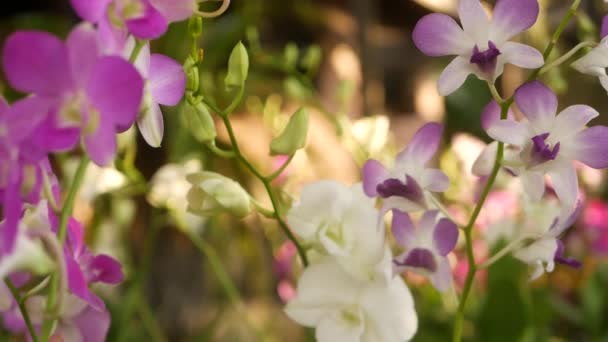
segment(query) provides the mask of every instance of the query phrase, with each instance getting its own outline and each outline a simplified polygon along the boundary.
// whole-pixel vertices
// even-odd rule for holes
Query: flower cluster
[[[31,322],[25,320],[17,302],[8,291],[2,291],[2,314],[5,327],[14,333],[25,333],[28,328],[68,341],[104,341],[111,320],[103,301],[88,288],[95,283],[117,284],[124,278],[120,264],[110,256],[93,254],[85,244],[83,226],[71,216],[74,197],[68,195],[63,206],[58,205],[63,197],[50,161],[55,153],[63,153],[81,147],[84,153],[81,166],[83,172],[89,159],[99,166],[108,166],[115,159],[117,152],[117,134],[127,131],[136,121],[145,140],[152,146],[159,147],[163,134],[163,118],[159,105],[176,105],[184,95],[186,79],[182,66],[168,57],[150,53],[149,43],[142,40],[157,37],[165,31],[169,22],[186,18],[192,14],[195,3],[166,1],[76,1],[71,2],[79,15],[88,21],[77,25],[63,41],[50,33],[39,31],[18,31],[8,37],[2,49],[2,66],[8,82],[14,89],[28,95],[10,105],[0,98],[0,188],[3,219],[0,231],[0,267],[3,278],[10,279],[16,290],[33,288],[24,304]],[[50,285],[42,280],[52,273]],[[74,188],[66,189],[75,193],[78,185],[76,178]]]

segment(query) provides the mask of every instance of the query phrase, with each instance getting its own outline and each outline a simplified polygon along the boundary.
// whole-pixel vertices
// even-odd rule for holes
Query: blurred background
[[[241,39],[249,49],[251,64],[246,99],[232,119],[245,154],[267,173],[279,167],[284,160],[268,156],[268,144],[298,107],[307,106],[312,113],[307,146],[275,183],[288,203],[305,183],[327,177],[350,184],[359,180],[359,168],[368,157],[390,161],[425,121],[443,121],[446,125],[444,152],[437,161],[449,174],[453,184],[445,199],[455,213],[465,213],[471,205],[477,183],[467,170],[488,138],[480,127],[479,112],[491,100],[485,84],[471,77],[459,91],[444,99],[437,94],[436,80],[449,58],[427,58],[414,47],[410,33],[419,18],[436,11],[456,16],[457,0],[279,0],[247,1],[233,0],[228,11],[221,17],[204,21],[204,32],[198,44],[205,51],[201,78],[205,93],[224,105],[230,100],[222,83],[230,50]],[[267,203],[263,186],[232,161],[214,158],[189,132],[179,106],[165,109],[165,137],[161,149],[148,148],[137,132],[127,132],[120,138],[121,152],[114,168],[90,168],[75,213],[87,225],[87,237],[94,250],[108,252],[122,260],[128,279],[117,288],[99,288],[112,312],[113,321],[108,341],[310,341],[314,335],[289,320],[281,309],[293,295],[299,269],[293,245],[288,244],[274,223],[252,214],[241,221],[224,215],[204,220],[185,213],[186,174],[202,169],[218,171],[240,181],[263,203]],[[568,252],[585,263],[581,271],[562,268],[530,284],[527,267],[509,257],[479,275],[467,313],[464,336],[471,341],[608,341],[608,208],[605,174],[583,168],[581,174],[587,205],[584,213],[566,238]],[[451,259],[455,272],[455,291],[442,296],[423,280],[407,274],[406,279],[414,293],[420,325],[415,341],[450,341],[456,302],[467,268],[465,257],[458,252]],[[42,29],[64,37],[78,21],[67,0],[19,0],[0,3],[0,42],[17,29]],[[560,96],[560,107],[582,102],[603,112],[596,123],[608,123],[608,96],[595,77],[582,76],[566,66],[542,77]],[[502,242],[490,242],[489,231],[526,211],[526,204],[510,191],[512,182],[505,176],[485,209],[476,232],[479,243],[475,251],[481,261]],[[598,25],[608,8],[604,1],[583,0],[578,14],[567,27],[553,57],[565,52],[582,40],[599,40]],[[517,38],[542,51],[571,2],[540,0],[542,14],[533,29]],[[152,43],[153,51],[167,55],[183,63],[191,48],[186,22],[173,24],[165,37]],[[508,66],[498,85],[504,97],[511,95],[527,76],[527,71]],[[69,177],[76,165],[69,155],[60,155],[52,162],[60,177]],[[8,88],[0,78],[0,91],[10,101],[22,96]],[[218,122],[219,144],[228,142],[223,128]],[[201,8],[216,9],[218,2],[201,3]],[[495,1],[482,1],[490,11]]]

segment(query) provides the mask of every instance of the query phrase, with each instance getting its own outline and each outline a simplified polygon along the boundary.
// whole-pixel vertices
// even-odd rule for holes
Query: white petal
[[[445,256],[440,258],[437,258],[438,262],[438,268],[434,274],[432,275],[430,279],[434,287],[440,292],[444,292],[450,289],[452,282],[452,271],[448,260]]]
[[[341,266],[333,259],[327,258],[316,264],[311,265],[305,269],[298,282],[297,291],[297,295],[292,301],[288,302],[285,311],[290,318],[299,323],[306,326],[317,326],[325,316],[355,304],[358,290],[358,281],[342,270]]]
[[[462,26],[465,32],[475,40],[481,50],[485,50],[487,46],[489,36],[490,22],[488,17],[479,0],[460,0],[458,11]]]
[[[354,310],[350,310],[347,312],[335,312],[323,318],[317,327],[315,336],[318,342],[345,342],[358,341],[363,333],[365,326],[365,319],[360,311],[352,312]],[[349,317],[345,318],[347,314]]]
[[[446,174],[442,171],[438,169],[424,169],[422,176],[421,187],[426,190],[434,192],[443,192],[447,190],[450,185],[450,181]]]
[[[474,163],[471,170],[474,175],[481,177],[490,175],[494,166],[496,160],[496,156],[498,147],[498,142],[494,141],[484,148]]]
[[[531,69],[535,69],[543,66],[544,62],[542,54],[536,49],[524,44],[513,42],[507,42],[500,47],[501,55],[505,63],[509,63],[524,68]]]
[[[607,75],[605,70],[608,66],[608,40],[604,39],[600,44],[600,45],[591,50],[591,51],[570,65],[575,69],[580,72],[594,76],[598,76]]]
[[[536,202],[540,201],[545,191],[545,186],[544,175],[539,172],[529,171],[521,174],[520,177],[524,190],[532,202]]]
[[[138,123],[138,127],[145,141],[152,147],[160,148],[164,133],[164,126],[163,115],[159,105],[155,103],[149,103],[147,111],[139,115],[137,122]]]
[[[466,80],[469,75],[474,72],[474,71],[470,63],[466,58],[460,57],[456,57],[443,71],[439,77],[438,86],[438,91],[441,96],[446,96],[452,93],[460,87]]]
[[[566,138],[583,130],[590,121],[600,115],[599,112],[590,106],[584,105],[575,105],[566,108],[556,117],[553,128],[550,133],[550,136],[554,137],[558,140],[563,140]]]
[[[578,197],[578,179],[576,170],[571,162],[566,163],[559,163],[559,167],[549,171],[548,173],[551,178],[554,189],[559,199],[566,208],[572,208],[574,205]]]
[[[500,120],[493,123],[490,127],[487,132],[489,136],[497,140],[505,143],[514,145],[521,146],[527,143],[531,136],[529,126],[525,123],[519,122],[512,120]]]

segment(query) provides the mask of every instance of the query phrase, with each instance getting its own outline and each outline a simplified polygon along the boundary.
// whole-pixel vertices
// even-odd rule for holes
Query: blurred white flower
[[[113,165],[106,167],[100,167],[93,163],[89,163],[86,170],[83,182],[80,189],[79,194],[80,198],[88,202],[92,201],[98,196],[119,189],[127,184],[127,180],[126,176],[116,169]],[[72,179],[74,175],[79,162],[78,158],[71,158],[64,165],[64,169],[66,173],[67,179]]]
[[[252,211],[251,198],[245,189],[237,182],[220,174],[212,172],[203,171],[187,175],[186,179],[192,186],[188,192],[187,196],[188,204],[188,211],[203,217],[211,216],[226,212],[239,217],[243,217],[247,215]]]
[[[298,284],[296,297],[288,303],[285,310],[289,317],[302,325],[316,328],[316,339],[320,342],[352,342],[403,341],[411,339],[417,330],[418,320],[411,294],[403,279],[397,276],[388,280],[381,276],[366,280],[362,280],[347,273],[335,258],[329,257],[316,264],[309,266],[302,275]],[[387,257],[382,263],[382,268],[390,272],[392,255],[387,250]]]

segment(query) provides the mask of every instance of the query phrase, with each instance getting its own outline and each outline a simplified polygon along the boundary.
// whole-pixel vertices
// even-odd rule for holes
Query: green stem
[[[25,301],[20,297],[19,291],[8,277],[5,279],[5,283],[9,289],[14,299],[18,305],[21,314],[24,320],[27,327],[29,333],[31,337],[34,342],[38,342],[38,338],[34,329],[30,318],[25,305]]]
[[[267,180],[270,182],[271,182],[281,175],[281,173],[286,169],[293,159],[295,155],[295,153],[293,154],[291,154],[286,161],[282,164],[280,168],[270,175],[264,178]]]
[[[573,56],[580,50],[587,47],[595,47],[597,44],[597,42],[581,42],[564,55],[547,65],[544,66],[538,74],[542,75],[554,68],[564,63]]]
[[[232,147],[237,159],[248,169],[262,182],[271,201],[274,212],[274,217],[277,221],[280,227],[289,240],[293,242],[296,247],[302,263],[305,267],[308,265],[308,260],[304,249],[281,216],[279,202],[271,186],[271,181],[261,174],[242,153],[238,144],[234,130],[228,117],[229,112],[220,110],[218,107],[206,99],[202,101],[207,105],[221,117],[227,130]],[[228,108],[229,109],[238,107],[244,91],[242,86],[237,97]]]
[[[83,155],[77,169],[61,212],[59,225],[57,235],[62,247],[66,239],[68,222],[72,213],[76,197],[85,175],[89,160],[88,156]],[[47,306],[46,310],[49,318],[44,321],[41,335],[44,341],[48,341],[53,328],[57,311],[57,300],[59,288],[59,280],[60,274],[54,273],[51,277],[47,302]]]
[[[164,335],[156,318],[152,310],[144,297],[143,297],[141,292],[137,292],[136,305],[141,321],[144,327],[147,331],[154,342],[164,342],[169,341]]]
[[[146,40],[142,40],[136,39],[136,42],[134,47],[130,55],[129,60],[130,63],[134,63],[143,47],[145,46],[147,42]]]
[[[224,150],[218,147],[215,143],[215,141],[212,141],[206,144],[206,145],[209,150],[218,156],[225,158],[234,158],[235,156],[234,152],[230,150]]]

